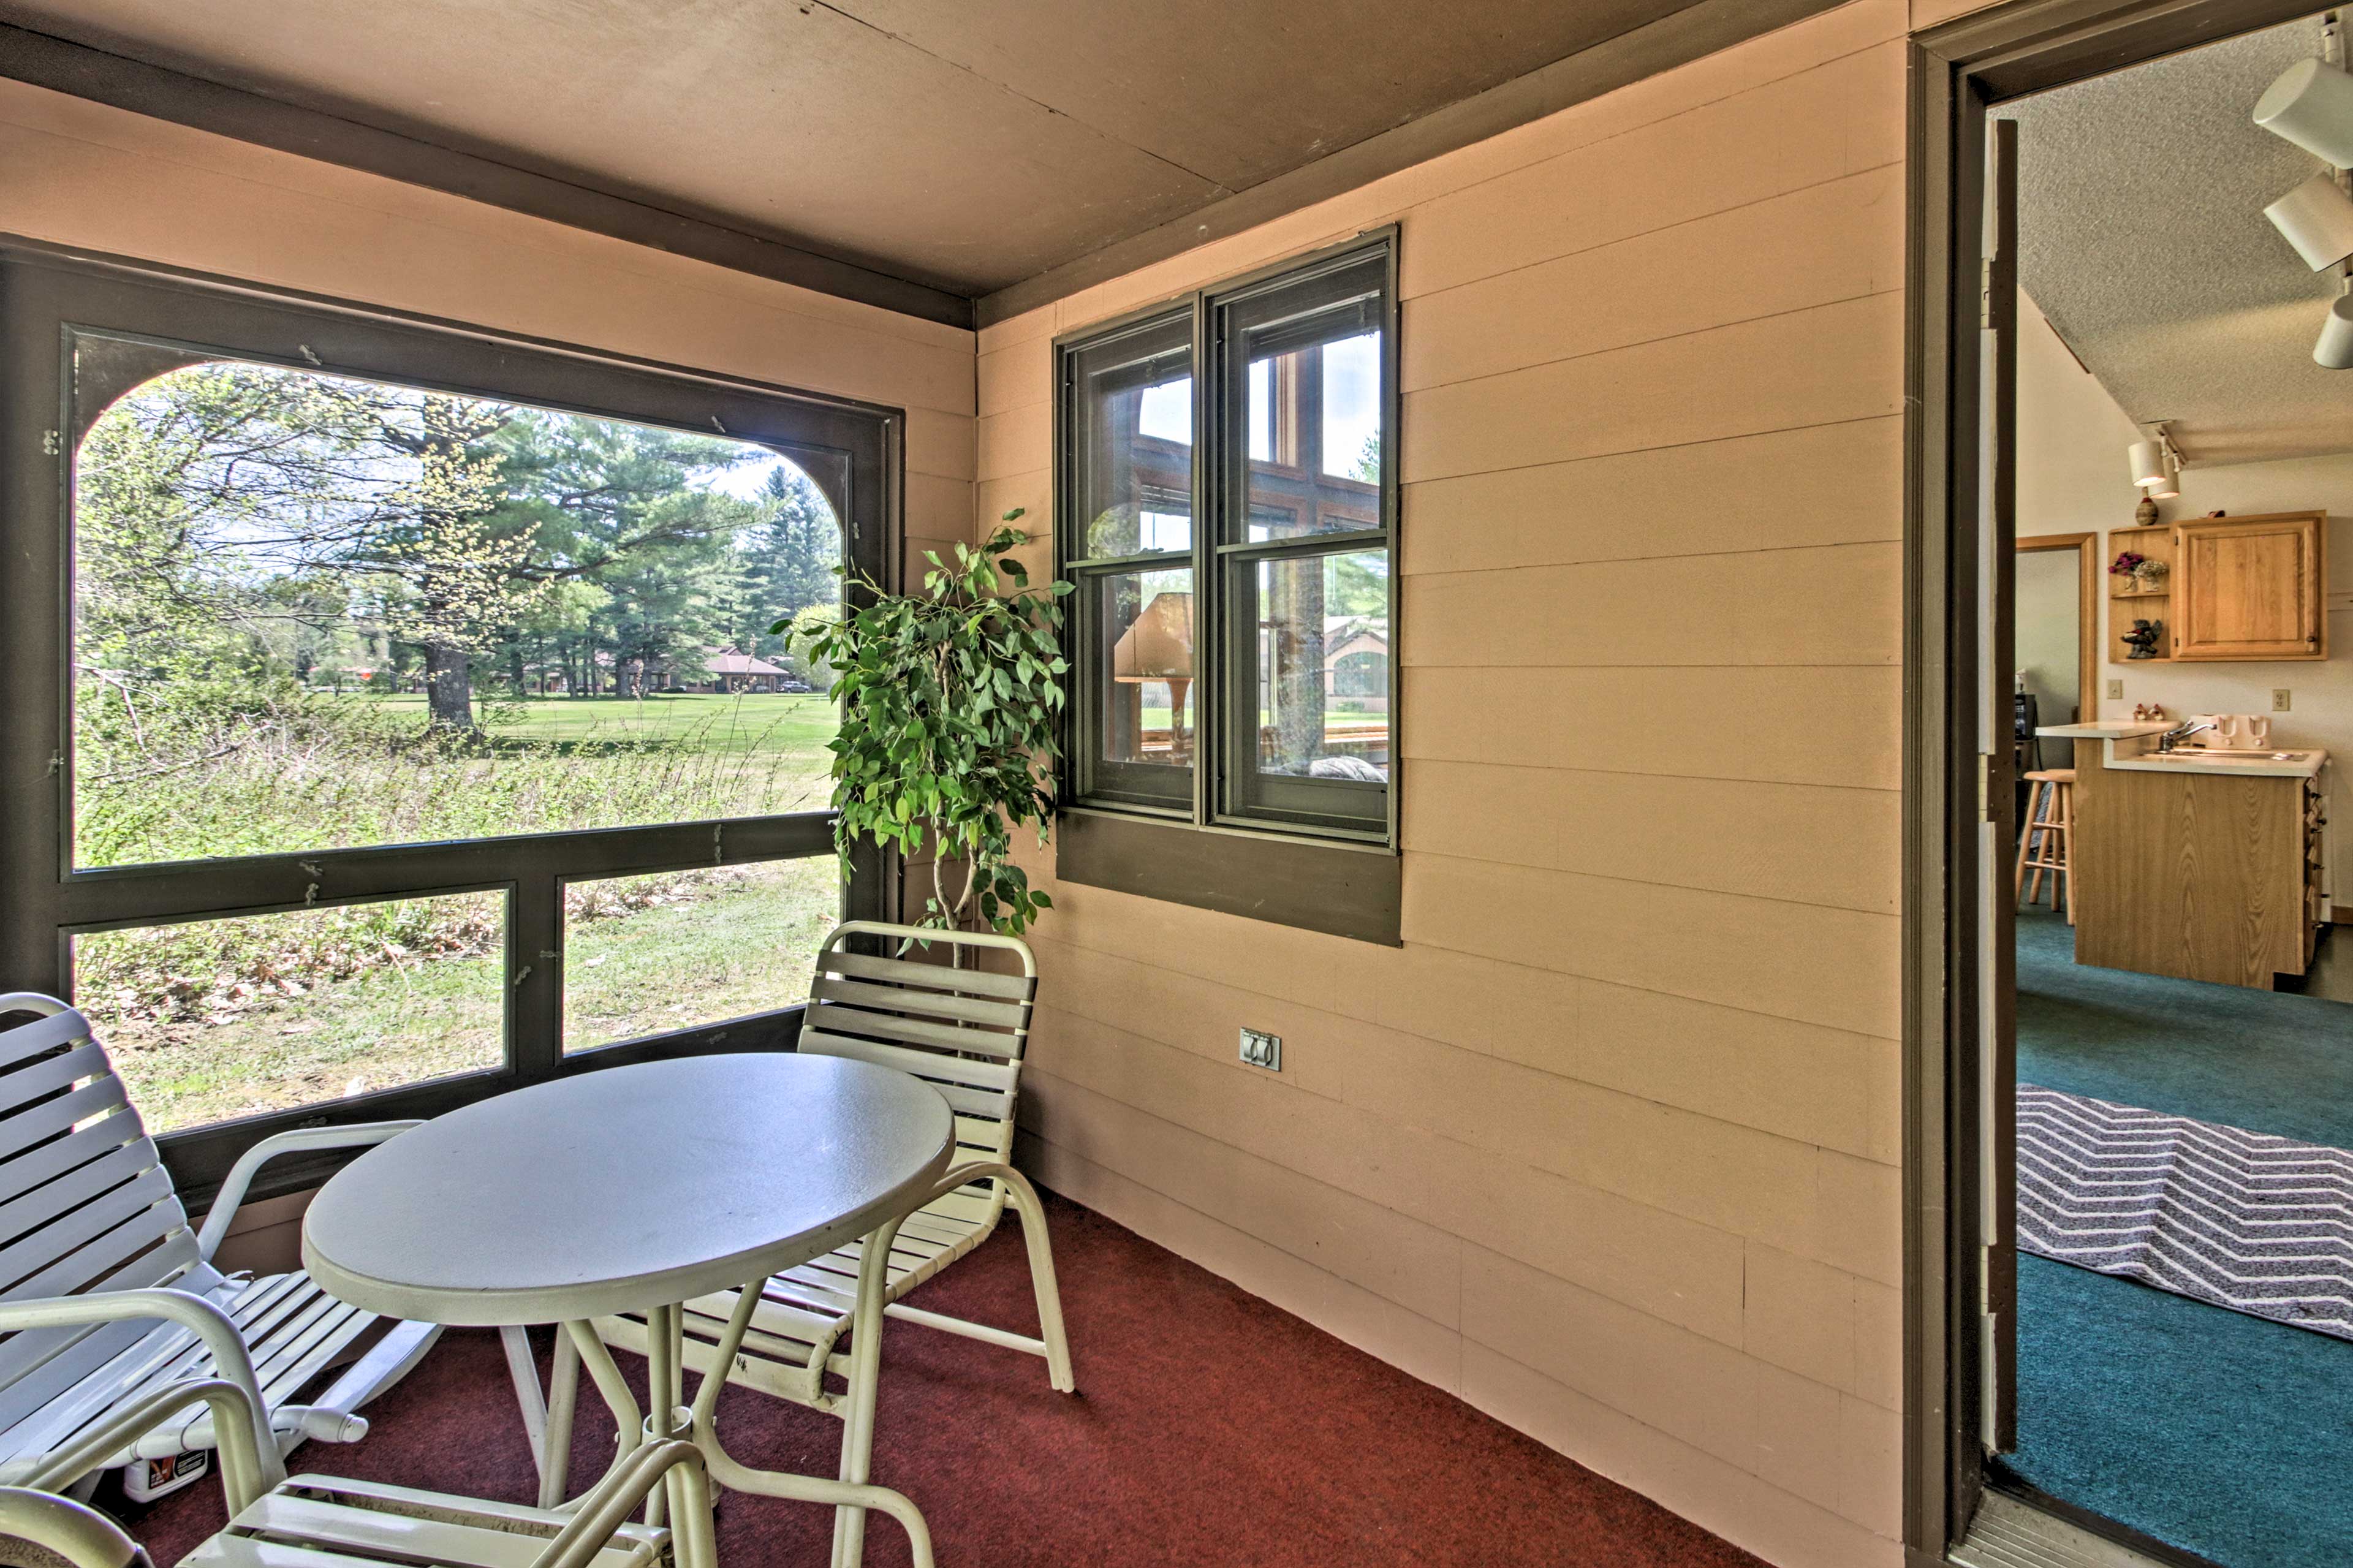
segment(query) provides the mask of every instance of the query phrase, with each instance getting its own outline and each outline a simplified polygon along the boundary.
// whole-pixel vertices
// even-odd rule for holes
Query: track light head
[[[2253,110],[2253,123],[2280,136],[2338,168],[2353,167],[2353,76],[2323,59],[2309,57],[2292,65],[2263,92]]]
[[[2266,207],[2263,212],[2314,272],[2321,271],[2353,254],[2353,197],[2348,197],[2330,173],[2315,174]]]
[[[2335,370],[2353,369],[2353,295],[2340,294],[2331,303],[2313,352],[2314,361],[2324,368]]]

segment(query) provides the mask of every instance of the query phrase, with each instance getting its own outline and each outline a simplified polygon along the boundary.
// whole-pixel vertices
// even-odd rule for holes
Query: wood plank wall
[[[1045,968],[1020,1152],[1047,1183],[1780,1563],[1899,1562],[1898,825],[1904,94],[1904,0],[1862,0],[981,332],[978,527],[1016,505],[1050,515],[1051,335],[1390,220],[1402,228],[1404,947],[1392,951],[1069,884],[1036,934]],[[1284,1037],[1279,1077],[1238,1063],[1242,1024]]]

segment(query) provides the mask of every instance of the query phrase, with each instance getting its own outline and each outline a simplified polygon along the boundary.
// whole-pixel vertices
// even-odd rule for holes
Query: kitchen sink
[[[2234,764],[2285,764],[2305,763],[2310,759],[2312,752],[2301,751],[2274,752],[2266,750],[2201,750],[2186,748],[2170,752],[2153,752],[2142,754],[2141,761]]]

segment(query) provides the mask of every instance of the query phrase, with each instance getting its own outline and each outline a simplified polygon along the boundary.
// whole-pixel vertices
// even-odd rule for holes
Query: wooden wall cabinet
[[[2174,526],[2169,657],[2176,661],[2258,661],[2324,659],[2327,657],[2327,618],[2326,513],[2303,512],[2233,518],[2184,520]]]

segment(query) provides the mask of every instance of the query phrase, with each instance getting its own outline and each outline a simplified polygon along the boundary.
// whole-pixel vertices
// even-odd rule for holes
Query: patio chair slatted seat
[[[238,1379],[171,1383],[119,1412],[86,1440],[34,1469],[24,1487],[0,1487],[0,1561],[82,1568],[148,1568],[145,1554],[117,1523],[66,1495],[108,1451],[133,1441],[179,1406],[195,1401],[213,1412],[224,1434],[221,1471],[229,1518],[227,1525],[179,1560],[189,1568],[716,1568],[708,1479],[701,1454],[691,1443],[674,1440],[640,1445],[623,1456],[574,1510],[559,1512],[384,1484],[313,1476],[269,1478],[277,1460],[256,1444],[257,1406]],[[659,1488],[672,1525],[634,1523],[628,1516]],[[0,1305],[0,1321],[25,1316]]]
[[[1043,1212],[1033,1187],[1010,1166],[1018,1089],[1038,975],[1034,954],[1018,939],[852,921],[832,932],[821,948],[797,1048],[873,1062],[908,1071],[942,1093],[956,1114],[957,1160],[927,1203],[905,1218],[892,1246],[885,1312],[893,1317],[1035,1354],[1048,1361],[1051,1386],[1066,1393],[1074,1388]],[[855,1242],[770,1279],[729,1378],[770,1394],[839,1414],[828,1374],[847,1375],[849,1356],[839,1346],[849,1325],[863,1244]],[[1042,1331],[1035,1338],[907,1307],[901,1299],[977,1247],[992,1234],[1009,1202],[1020,1211]],[[689,1303],[687,1361],[706,1373],[716,1342],[739,1298],[728,1291]],[[1019,974],[858,952],[850,944],[862,939],[903,952],[911,942],[951,948],[968,964],[995,951],[1018,959]],[[647,1337],[641,1319],[601,1319],[597,1330],[609,1343],[643,1353]]]
[[[538,1510],[470,1500],[453,1506],[453,1500],[405,1488],[304,1475],[291,1479],[243,1511],[229,1529],[210,1539],[182,1561],[191,1564],[287,1564],[293,1552],[308,1561],[350,1562],[353,1557],[393,1562],[413,1561],[422,1533],[417,1528],[419,1513],[435,1521],[430,1536],[434,1563],[451,1568],[528,1568],[560,1526]],[[596,1568],[653,1568],[668,1532],[635,1523],[621,1526],[613,1543],[591,1559]]]
[[[0,1302],[21,1303],[163,1289],[183,1292],[222,1310],[245,1345],[281,1456],[307,1437],[350,1442],[366,1431],[354,1412],[412,1367],[439,1331],[428,1323],[396,1323],[310,1405],[295,1404],[381,1320],[332,1299],[300,1272],[242,1279],[224,1276],[210,1261],[256,1170],[279,1152],[381,1142],[412,1122],[305,1130],[262,1141],[234,1167],[200,1233],[192,1226],[125,1087],[82,1015],[52,997],[0,994],[0,1017],[34,1014],[33,1021],[0,1033]],[[19,1479],[49,1456],[158,1387],[221,1372],[214,1350],[194,1326],[150,1315],[22,1328],[0,1340],[0,1484]],[[112,1460],[118,1467],[214,1447],[215,1436],[194,1405]]]

